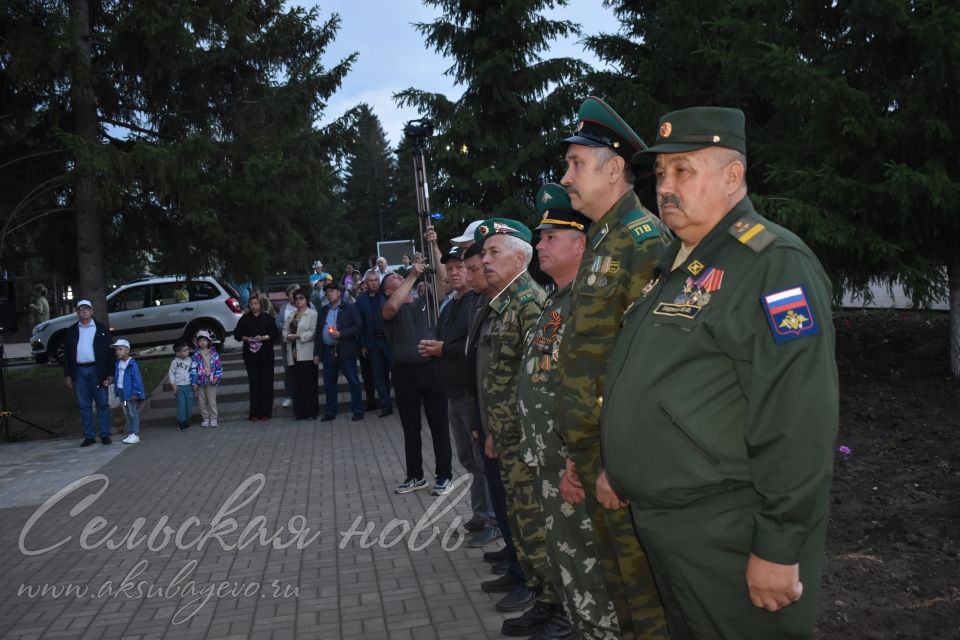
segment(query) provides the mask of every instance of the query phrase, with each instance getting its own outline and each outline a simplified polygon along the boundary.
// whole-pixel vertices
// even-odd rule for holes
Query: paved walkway
[[[469,517],[468,496],[432,498],[426,490],[399,496],[391,490],[403,477],[403,433],[396,415],[380,420],[374,412],[361,422],[351,422],[347,412],[331,423],[291,421],[285,409],[282,416],[264,424],[229,418],[217,430],[194,428],[180,434],[173,425],[150,420],[143,429],[141,444],[79,447],[79,440],[0,445],[0,632],[3,638],[411,638],[497,638],[504,616],[494,610],[495,597],[480,591],[479,583],[492,577],[478,550],[460,546],[454,516]],[[433,453],[425,431],[425,471],[432,482]],[[352,526],[368,538],[349,535]],[[419,521],[427,526],[414,536]]]

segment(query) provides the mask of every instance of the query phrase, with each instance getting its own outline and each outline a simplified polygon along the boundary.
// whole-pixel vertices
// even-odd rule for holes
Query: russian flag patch
[[[763,295],[761,299],[767,319],[772,331],[775,342],[779,344],[807,336],[815,335],[820,332],[820,328],[814,317],[812,310],[802,286],[799,286]]]

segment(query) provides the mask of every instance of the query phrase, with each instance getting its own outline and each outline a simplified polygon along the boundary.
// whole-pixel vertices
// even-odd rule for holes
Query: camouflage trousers
[[[600,468],[599,451],[585,453],[579,450],[575,456],[578,474],[584,486],[586,498],[583,504],[590,516],[593,525],[598,556],[600,557],[610,596],[614,603],[623,638],[635,638],[639,640],[664,640],[669,638],[666,621],[647,558],[636,536],[629,509],[609,510],[600,505],[596,498],[595,487]]]
[[[519,458],[517,445],[498,445],[497,449],[502,482],[505,489],[508,518],[519,561],[527,578],[527,586],[532,589],[542,589],[541,602],[549,604],[560,604],[560,599],[556,588],[550,578],[551,570],[546,557],[546,542],[543,517],[535,491],[535,481],[532,469]]]
[[[610,596],[598,557],[591,518],[584,502],[572,506],[559,495],[559,482],[564,470],[544,467],[535,467],[537,494],[544,517],[547,555],[547,559],[554,572],[551,577],[557,586],[565,608],[580,637],[592,640],[619,640],[621,634],[613,601]]]

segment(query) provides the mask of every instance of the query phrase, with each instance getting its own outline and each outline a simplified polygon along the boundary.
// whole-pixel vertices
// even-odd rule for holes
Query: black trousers
[[[370,360],[369,356],[364,356],[362,351],[359,356],[360,367],[360,371],[364,386],[366,402],[366,410],[372,410],[376,408],[376,394],[372,364]]]
[[[292,402],[293,414],[296,419],[315,418],[319,415],[319,386],[318,367],[311,361],[298,361],[291,367],[292,381]]]
[[[249,414],[250,418],[270,418],[272,413],[274,373],[274,358],[246,358],[244,364],[248,375],[249,391],[249,401],[250,405]]]
[[[437,479],[452,479],[452,458],[447,410],[447,401],[437,382],[434,367],[429,363],[414,365],[395,363],[392,372],[397,407],[404,433],[404,437],[407,478],[423,479],[421,425],[421,405],[425,414],[431,433],[436,463],[435,474]]]

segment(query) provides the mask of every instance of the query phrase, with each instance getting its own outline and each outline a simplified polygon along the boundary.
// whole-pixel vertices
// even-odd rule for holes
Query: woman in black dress
[[[264,311],[262,299],[258,297],[251,297],[248,304],[248,310],[239,320],[233,337],[243,343],[243,360],[248,375],[250,402],[249,417],[250,421],[268,421],[272,413],[275,358],[273,345],[280,335],[273,317]]]

